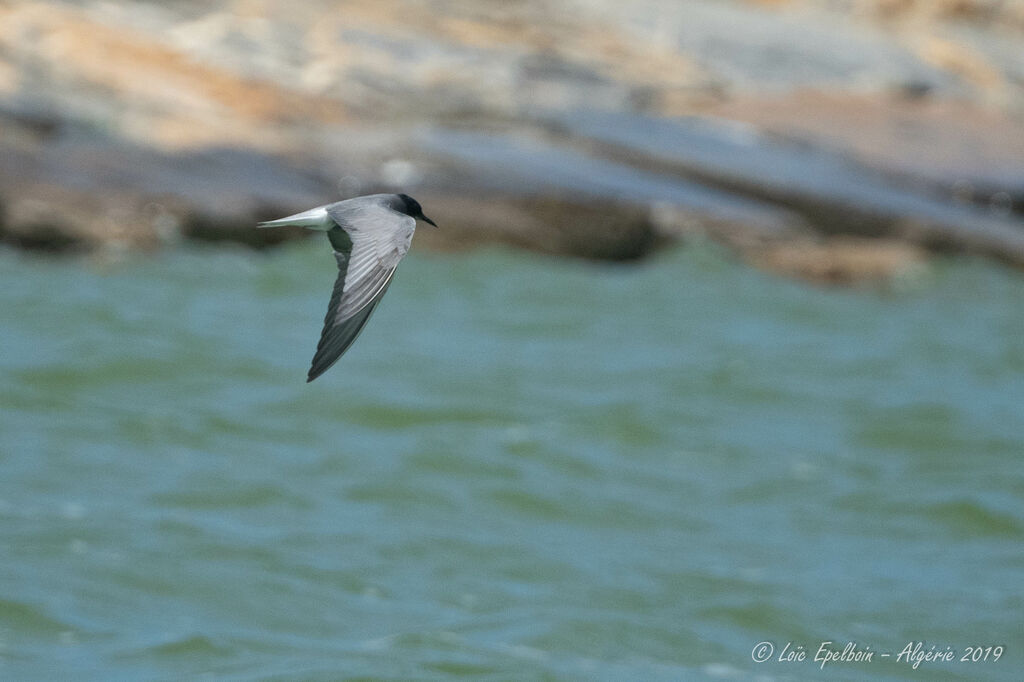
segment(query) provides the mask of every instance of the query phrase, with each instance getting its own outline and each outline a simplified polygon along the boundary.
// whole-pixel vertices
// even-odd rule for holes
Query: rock
[[[436,230],[425,228],[417,231],[417,241],[429,248],[451,250],[496,243],[558,255],[565,255],[595,260],[625,261],[643,258],[666,242],[652,221],[649,211],[635,205],[603,201],[581,202],[570,198],[555,196],[529,197],[478,195],[473,198],[424,194],[423,203],[429,207],[429,214],[441,227]]]
[[[759,202],[778,205],[801,217],[803,223],[819,234],[901,239],[935,251],[977,253],[1024,269],[1024,226],[1012,213],[1012,198],[1003,213],[984,210],[935,195],[910,177],[894,178],[835,151],[772,138],[751,127],[731,126],[718,121],[696,118],[672,121],[589,112],[555,119],[589,144],[593,153],[708,186]]]
[[[1024,109],[1023,0],[836,0],[694,0],[683,4],[654,0],[531,0],[485,5],[467,0],[393,0],[340,6],[332,2],[188,3],[12,0],[0,6],[0,241],[31,249],[155,248],[184,239],[236,241],[262,247],[303,232],[254,230],[254,222],[371,191],[406,191],[421,197],[448,226],[423,238],[440,249],[495,242],[572,256],[618,260],[642,257],[666,242],[699,234],[727,244],[749,259],[792,263],[786,244],[810,260],[835,238],[879,238],[925,250],[981,253],[1018,266],[1024,264],[1022,113]],[[828,253],[869,253],[864,244]]]
[[[298,234],[292,231],[253,230],[255,222],[282,211],[284,206],[313,205],[332,192],[330,183],[279,157],[261,153],[227,149],[172,153],[145,148],[96,133],[84,134],[59,124],[38,124],[26,117],[0,116],[0,200],[5,206],[5,219],[0,230],[0,241],[28,248],[59,251],[101,248],[127,248],[150,249],[180,241],[184,237],[212,240],[231,239],[256,246],[273,244]]]
[[[890,281],[910,276],[922,270],[927,262],[927,254],[921,249],[912,245],[892,240],[874,240],[838,237],[819,241],[796,241],[784,244],[776,244],[759,250],[741,252],[747,261],[765,270],[822,284],[841,285]]]
[[[702,108],[703,115],[750,125],[765,134],[808,147],[833,150],[886,177],[897,179],[906,185],[916,185],[960,203],[971,203],[999,210],[1000,203],[1024,216],[1024,123],[1017,117],[961,101],[869,96],[840,92],[801,91],[783,96],[741,97]]]

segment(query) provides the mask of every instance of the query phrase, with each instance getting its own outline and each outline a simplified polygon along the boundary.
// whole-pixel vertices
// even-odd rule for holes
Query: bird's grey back
[[[352,260],[348,263],[349,274],[359,277],[363,274],[361,264],[374,260],[384,269],[393,269],[409,250],[416,225],[414,217],[398,211],[406,205],[397,194],[378,194],[337,202],[326,207],[327,213],[352,240]]]
[[[395,220],[406,216],[404,211],[405,205],[402,199],[396,194],[377,194],[351,198],[324,207],[329,215],[342,227],[346,229],[364,230],[369,229],[387,229],[386,223],[378,225],[387,216],[387,212],[392,213]]]

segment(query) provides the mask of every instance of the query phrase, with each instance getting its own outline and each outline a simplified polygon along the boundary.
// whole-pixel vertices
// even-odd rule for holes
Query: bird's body
[[[423,213],[418,202],[404,194],[379,194],[359,197],[319,207],[281,219],[260,223],[259,227],[298,226],[327,232],[339,269],[317,350],[306,381],[312,381],[334,364],[355,340],[388,287],[398,264],[409,250],[418,218],[434,225]]]

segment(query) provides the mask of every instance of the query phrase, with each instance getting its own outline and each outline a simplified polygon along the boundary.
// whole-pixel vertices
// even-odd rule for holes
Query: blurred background
[[[806,679],[1019,679],[1024,493],[1024,0],[586,0],[311,2],[9,2],[0,7],[0,679]],[[326,239],[293,230],[254,230],[254,222],[372,191],[407,191],[441,227],[421,229],[383,305],[346,357],[315,384],[303,383],[336,273]],[[825,640],[893,654],[868,664],[754,663],[750,651],[761,641],[815,649]],[[1001,660],[906,665],[893,659],[911,641],[943,649],[1003,645]]]

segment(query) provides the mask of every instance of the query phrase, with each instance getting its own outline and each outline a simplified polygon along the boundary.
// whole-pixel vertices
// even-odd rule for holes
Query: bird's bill
[[[438,226],[432,220],[421,213],[419,217],[426,222],[430,224],[436,228]]]

